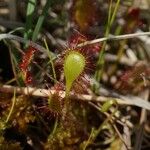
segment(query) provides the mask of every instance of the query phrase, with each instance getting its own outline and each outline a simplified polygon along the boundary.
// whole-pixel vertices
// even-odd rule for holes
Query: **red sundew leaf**
[[[78,44],[83,43],[89,40],[90,40],[92,39],[88,38],[80,33],[78,32],[76,33],[75,33],[70,37],[69,42],[69,47],[75,48]],[[98,42],[97,44],[87,45],[89,46],[85,46],[81,49],[84,51],[85,49],[87,52],[88,53],[92,53],[90,54],[94,53],[93,54],[99,53],[99,52],[101,48],[101,46]]]
[[[53,88],[52,86],[52,90],[54,90],[59,93],[59,91],[64,91],[65,90],[65,86],[64,83],[60,82],[59,82],[55,84]]]
[[[23,71],[26,71],[29,65],[36,50],[36,49],[30,46],[25,53],[24,55],[23,53],[22,60],[22,61],[19,66],[21,67],[19,68]]]
[[[25,83],[28,84],[32,83],[33,79],[31,74],[30,71],[28,71],[26,72]]]
[[[121,77],[120,79],[123,81],[127,82],[131,75],[130,71],[126,71]]]
[[[147,66],[145,64],[141,63],[142,64],[137,64],[134,68],[126,72],[125,73],[121,78],[123,80],[127,82],[134,82],[136,80],[140,80],[141,78],[141,74],[146,72],[147,68]]]
[[[83,35],[78,32],[77,32],[73,34],[69,37],[68,47],[65,49],[64,50],[60,56],[55,62],[55,69],[57,72],[58,70],[57,75],[59,74],[59,77],[63,69],[63,66],[65,58],[71,51],[80,53],[83,57],[84,55],[85,61],[85,68],[83,72],[85,73],[81,74],[81,76],[84,74],[90,74],[94,73],[96,65],[97,57],[97,55],[100,50],[101,49],[100,44],[94,44],[81,47],[78,47],[78,44],[82,43],[87,41],[88,39],[87,37]],[[57,80],[59,78],[58,76]]]
[[[33,57],[35,52],[37,49],[34,48],[30,46],[24,54],[23,53],[21,64],[20,62],[19,66],[23,74],[23,78],[24,78],[26,84],[30,84],[32,81],[32,76],[29,70],[29,66]]]
[[[84,42],[88,40],[87,37],[86,37],[78,32],[76,33],[74,33],[69,39],[69,47],[75,47],[79,44]]]
[[[92,45],[91,50],[91,52],[95,54],[100,52],[101,48],[101,46],[98,42],[97,44]]]
[[[96,0],[74,0],[73,7],[73,17],[76,23],[79,27],[80,30],[82,31],[86,31],[89,27],[90,25],[94,24],[95,20],[96,22],[97,14],[97,9]]]
[[[145,73],[147,77],[150,77],[150,67],[146,69]]]
[[[131,7],[128,12],[126,16],[126,19],[125,19],[127,23],[126,22],[126,26],[125,29],[126,33],[130,33],[134,31],[132,30],[135,30],[140,24],[141,26],[140,13],[140,9],[138,8]]]
[[[43,99],[45,100],[39,101],[36,105],[36,109],[40,114],[41,115],[45,118],[44,119],[50,120],[56,118],[56,117],[60,118],[62,115],[62,110],[64,105],[64,101],[61,95],[61,92],[59,91],[64,91],[65,89],[65,85],[63,83],[59,82],[57,83],[53,86],[49,92],[48,99]],[[54,94],[53,92],[52,94],[51,90],[55,90]]]
[[[139,19],[140,13],[140,9],[136,7],[136,8],[131,7],[128,11],[127,17],[128,16],[130,18],[136,20],[134,19]]]
[[[137,90],[138,92],[139,88],[141,91],[143,87],[145,87],[149,86],[149,80],[148,82],[147,77],[150,76],[150,71],[149,66],[142,62],[140,62],[136,64],[135,67],[129,70],[124,72],[124,73],[121,77],[120,79],[121,83],[121,88],[125,90],[132,90],[132,88],[135,92]],[[147,80],[146,83],[148,84],[145,84],[145,81],[144,80]],[[143,77],[144,79],[143,81]]]

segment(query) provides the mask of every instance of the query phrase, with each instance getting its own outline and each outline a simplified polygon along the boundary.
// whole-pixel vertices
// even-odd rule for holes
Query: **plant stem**
[[[9,120],[14,108],[16,100],[16,89],[14,89],[14,95],[12,101],[12,105],[9,113],[6,120],[6,122],[7,124]]]
[[[107,41],[104,41],[103,46],[102,44],[102,48],[99,54],[99,57],[97,63],[97,68],[98,68],[96,72],[95,73],[94,79],[95,78],[97,82],[100,82],[103,71],[104,63],[105,47],[107,43]],[[107,39],[112,25],[112,24],[114,21],[116,14],[117,11],[120,3],[120,0],[117,0],[117,2],[115,6],[114,13],[113,11],[112,17],[110,17],[111,15],[112,5],[112,1],[111,1],[109,9],[108,21],[105,34],[105,36]],[[97,88],[94,84],[93,87],[93,89],[96,93]]]
[[[47,54],[49,58],[51,65],[54,79],[55,84],[57,82],[55,69],[54,66],[52,58],[52,54],[49,49],[47,43],[45,39],[44,38],[45,47],[46,45]]]
[[[54,135],[56,131],[58,124],[58,117],[56,117],[53,130],[52,133],[52,135]]]

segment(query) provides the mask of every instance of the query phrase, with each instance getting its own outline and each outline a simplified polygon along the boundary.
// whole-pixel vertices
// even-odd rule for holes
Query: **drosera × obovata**
[[[56,61],[56,65],[59,64],[61,69],[60,71],[64,70],[63,71],[65,83],[65,91],[66,95],[64,101],[64,106],[62,112],[63,112],[62,117],[62,121],[66,120],[66,115],[68,118],[68,116],[72,111],[72,103],[70,100],[70,92],[77,94],[81,93],[84,94],[89,92],[90,84],[90,77],[95,67],[95,54],[93,50],[95,50],[95,45],[93,46],[88,46],[78,47],[77,43],[78,44],[79,44],[84,41],[86,41],[86,38],[83,36],[77,34],[72,37],[68,44],[70,44],[68,46],[60,56],[58,60]]]

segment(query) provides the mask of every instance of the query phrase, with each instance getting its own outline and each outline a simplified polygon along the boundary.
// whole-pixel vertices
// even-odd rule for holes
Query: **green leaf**
[[[53,4],[54,0],[47,0],[47,1],[43,9],[42,13],[39,18],[36,25],[32,36],[32,40],[35,41],[36,41],[38,35],[40,31],[45,18],[48,11],[51,5]]]
[[[66,56],[64,64],[64,71],[66,82],[66,93],[68,94],[74,81],[76,80],[83,71],[85,67],[85,61],[86,61],[84,56],[78,52],[74,51],[70,51],[72,52],[68,52],[70,53]]]
[[[26,21],[25,30],[24,37],[25,39],[29,39],[32,35],[33,20],[33,16],[34,14],[36,3],[38,1],[34,0],[29,0],[28,2],[26,14]]]

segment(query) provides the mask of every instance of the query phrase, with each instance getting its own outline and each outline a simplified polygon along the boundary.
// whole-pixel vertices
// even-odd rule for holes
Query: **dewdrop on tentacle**
[[[66,55],[64,62],[64,71],[66,83],[66,94],[68,95],[70,91],[74,81],[77,79],[84,70],[86,64],[86,60],[84,56],[80,53],[78,51],[72,50]]]

